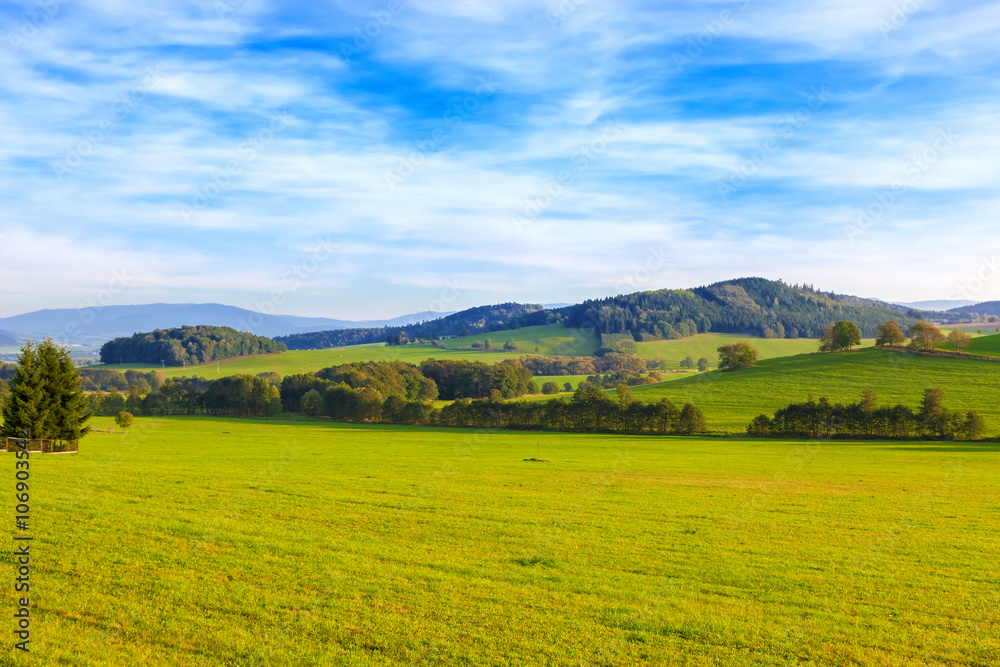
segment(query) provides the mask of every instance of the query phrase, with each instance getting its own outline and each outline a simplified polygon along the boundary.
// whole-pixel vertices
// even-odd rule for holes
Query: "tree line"
[[[945,408],[943,392],[940,388],[927,388],[924,393],[920,407],[916,410],[902,404],[878,407],[876,394],[870,389],[865,390],[859,402],[846,405],[838,403],[833,404],[826,398],[815,400],[810,396],[806,402],[793,403],[775,412],[772,418],[763,413],[754,418],[746,430],[751,436],[844,437],[894,439],[917,437],[959,438],[973,440],[982,439],[986,434],[985,422],[977,411],[953,411]]]
[[[511,330],[531,326],[561,324],[571,328],[592,330],[598,336],[630,335],[633,340],[642,341],[681,338],[710,331],[745,334],[768,338],[821,338],[825,326],[834,320],[855,321],[865,337],[873,337],[878,323],[894,318],[908,326],[923,318],[919,311],[870,300],[818,291],[809,286],[796,286],[760,278],[744,278],[691,289],[655,290],[585,301],[576,305],[549,310],[538,305],[508,303],[470,309],[441,318],[408,326],[337,330],[293,335],[277,338],[291,349],[316,349],[363,343],[388,342],[395,345],[418,340],[436,340],[444,336],[465,336],[476,333]],[[955,314],[937,313],[942,317],[959,317]]]
[[[417,340],[437,340],[445,336],[468,336],[473,334],[514,329],[530,325],[523,322],[524,318],[535,315],[531,322],[540,324],[557,322],[559,318],[539,304],[503,303],[472,308],[440,318],[411,325],[358,328],[294,334],[275,338],[291,350],[310,349],[321,349],[358,344],[386,342],[391,345],[398,345]]]
[[[187,364],[198,364],[232,357],[280,352],[287,349],[284,344],[268,338],[226,327],[202,325],[180,327],[146,333],[137,333],[129,337],[121,337],[107,342],[101,347],[100,358],[102,363],[150,363],[171,366],[181,366]]]

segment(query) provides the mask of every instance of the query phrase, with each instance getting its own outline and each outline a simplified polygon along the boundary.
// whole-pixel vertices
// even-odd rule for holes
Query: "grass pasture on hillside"
[[[32,456],[32,650],[29,662],[8,646],[8,664],[305,665],[467,664],[654,665],[988,665],[1000,662],[1000,538],[995,528],[1000,446],[959,443],[818,443],[521,433],[351,425],[328,422],[163,418],[140,420],[130,435],[93,434],[84,439],[79,456]]]
[[[633,388],[636,398],[655,400],[664,395],[677,404],[692,401],[704,411],[709,429],[743,433],[751,420],[760,413],[770,414],[790,403],[805,401],[810,394],[816,399],[826,397],[833,402],[851,403],[858,401],[865,388],[873,388],[881,405],[905,404],[918,410],[925,388],[940,387],[944,392],[944,403],[949,409],[977,410],[984,416],[991,436],[1000,434],[1000,364],[974,358],[960,359],[910,355],[906,353],[866,349],[861,351],[805,355],[765,360],[753,368],[730,372],[714,371],[679,380]]]
[[[676,368],[683,359],[689,356],[696,362],[703,357],[709,360],[710,368],[716,368],[719,356],[718,347],[742,341],[747,343],[757,350],[759,360],[814,353],[819,349],[819,340],[802,338],[794,339],[766,339],[738,334],[718,333],[704,333],[680,339],[644,342],[638,344],[638,355],[643,358],[649,360],[659,357],[668,363],[668,368]],[[875,339],[863,339],[861,347],[872,347]]]
[[[218,372],[216,362],[185,367],[168,367],[162,370],[170,377],[183,377],[198,376],[210,379],[241,373],[255,374],[272,371],[284,375],[313,372],[331,366],[360,361],[403,361],[417,365],[428,358],[447,359],[462,359],[487,363],[494,363],[510,358],[519,358],[522,352],[449,350],[427,345],[388,346],[377,344],[324,349],[291,351],[275,354],[245,356],[218,362]],[[120,370],[135,369],[144,371],[162,369],[158,365],[137,363],[133,364],[113,364],[90,367]]]
[[[590,356],[600,347],[600,342],[590,331],[570,329],[562,325],[545,325],[479,334],[470,336],[445,339],[440,341],[441,346],[451,349],[470,349],[473,342],[484,342],[489,337],[492,347],[500,351],[506,341],[513,339],[516,343],[519,351],[525,354],[533,354],[538,347],[538,354],[557,356]]]

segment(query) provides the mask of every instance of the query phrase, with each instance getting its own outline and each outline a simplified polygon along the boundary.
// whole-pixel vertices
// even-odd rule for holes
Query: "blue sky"
[[[566,302],[645,289],[694,286],[749,274],[890,300],[1000,299],[1000,266],[997,262],[1000,162],[998,56],[1000,5],[983,2],[836,0],[797,2],[410,1],[277,3],[260,0],[159,1],[62,0],[28,3],[0,1],[0,193],[1,317],[42,308],[162,302],[220,302],[267,312],[362,319],[507,301]]]

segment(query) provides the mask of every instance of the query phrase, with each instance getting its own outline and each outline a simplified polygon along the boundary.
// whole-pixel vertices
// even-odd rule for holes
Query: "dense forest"
[[[509,303],[470,309],[440,319],[411,326],[373,329],[350,329],[291,335],[277,338],[291,349],[314,349],[364,343],[386,342],[399,344],[418,339],[435,340],[444,336],[459,336],[556,323],[569,327],[591,329],[605,341],[614,336],[628,336],[637,341],[681,338],[710,331],[774,338],[820,338],[826,325],[842,320],[854,321],[866,337],[874,337],[879,324],[893,318],[906,327],[923,317],[918,311],[877,301],[815,290],[811,285],[795,286],[760,278],[743,278],[692,289],[648,291],[589,301],[549,311],[540,306]],[[956,313],[934,313],[934,317],[959,319]]]
[[[285,345],[268,338],[258,336],[228,327],[202,325],[158,330],[148,333],[137,333],[130,337],[117,338],[104,344],[101,349],[100,358],[102,363],[161,363],[167,366],[204,363],[232,357],[285,351]]]
[[[576,328],[593,327],[600,334],[630,333],[637,340],[671,339],[711,331],[727,333],[744,333],[767,338],[820,338],[825,326],[839,320],[849,320],[855,322],[867,338],[875,336],[878,325],[889,319],[895,319],[907,327],[920,319],[920,312],[875,301],[815,291],[809,286],[791,286],[782,282],[755,278],[743,278],[689,290],[663,290],[644,292],[597,300],[589,300],[562,310],[567,326]]]

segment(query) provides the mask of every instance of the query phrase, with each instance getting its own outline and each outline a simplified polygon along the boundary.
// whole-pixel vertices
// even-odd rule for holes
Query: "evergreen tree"
[[[38,439],[78,440],[90,430],[84,425],[90,417],[87,400],[80,386],[79,374],[73,365],[69,351],[47,339],[36,346],[29,342],[21,348],[16,374],[11,379],[11,397],[3,411],[4,422],[1,433],[6,437],[28,437]]]

